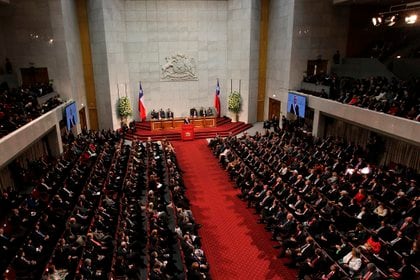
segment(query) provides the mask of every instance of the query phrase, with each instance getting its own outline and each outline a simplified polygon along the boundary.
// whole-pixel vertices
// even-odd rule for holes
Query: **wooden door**
[[[49,84],[49,79],[48,72],[47,68],[39,68],[31,67],[29,68],[22,68],[20,69],[22,78],[22,86],[25,87],[30,87],[34,85],[44,84],[45,85]]]
[[[87,129],[87,125],[85,109],[83,106],[83,108],[79,110],[79,118],[82,131],[83,129]]]
[[[281,107],[281,103],[280,101],[275,99],[269,98],[269,110],[268,119],[271,119],[273,115],[277,116],[280,120]]]

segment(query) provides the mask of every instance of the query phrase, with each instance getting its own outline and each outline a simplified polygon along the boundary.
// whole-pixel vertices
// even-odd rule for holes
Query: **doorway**
[[[281,103],[280,101],[275,99],[269,98],[269,108],[268,119],[271,119],[273,115],[277,116],[280,120],[281,108]]]
[[[48,72],[47,68],[39,68],[32,67],[28,68],[22,68],[20,69],[22,78],[22,86],[25,87],[29,87],[42,84],[47,85],[49,84],[49,79]]]
[[[86,118],[85,107],[84,107],[79,110],[79,117],[81,128],[82,130],[86,129],[87,131],[87,123]]]

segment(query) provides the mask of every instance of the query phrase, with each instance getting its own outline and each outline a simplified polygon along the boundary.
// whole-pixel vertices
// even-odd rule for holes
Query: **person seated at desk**
[[[205,117],[207,114],[206,110],[202,107],[201,106],[199,113],[200,117]]]
[[[166,116],[164,110],[161,108],[159,112],[159,118],[162,119],[166,118]]]
[[[151,118],[152,120],[156,120],[159,119],[159,113],[154,110],[156,109],[153,109],[150,114],[151,114]]]
[[[193,109],[190,109],[190,117],[197,117],[198,115],[198,113],[196,109],[195,108],[191,108]]]
[[[169,119],[173,119],[174,118],[174,114],[168,107],[166,114],[167,118]]]
[[[210,106],[207,110],[207,116],[213,116],[213,111],[211,107]]]
[[[191,124],[191,122],[189,118],[190,117],[185,117],[184,120],[184,124]]]

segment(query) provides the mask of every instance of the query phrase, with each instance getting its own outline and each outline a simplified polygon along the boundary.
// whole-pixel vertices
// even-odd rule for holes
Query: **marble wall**
[[[267,75],[266,91],[265,116],[268,117],[268,100],[271,98],[282,101],[282,114],[286,113],[287,94],[289,87],[291,63],[294,14],[294,4],[295,0],[279,0],[277,1],[270,1],[268,40],[268,52]]]
[[[241,121],[250,122],[256,122],[258,83],[259,33],[260,6],[259,1],[251,0],[229,0],[227,9],[228,13],[227,27],[228,37],[227,54],[228,68],[227,77],[233,80],[233,90],[239,90],[239,80],[241,82],[242,110],[239,116]]]
[[[144,93],[144,100],[149,112],[153,109],[171,108],[177,116],[188,115],[190,107],[213,106],[216,83],[217,78],[220,78],[222,114],[225,113],[224,105],[228,91],[227,72],[227,1],[158,1],[154,0],[142,1],[125,1],[123,13],[125,17],[127,39],[124,48],[127,58],[129,73],[129,93],[133,98],[133,107],[137,108],[138,84],[141,80]],[[196,64],[197,81],[161,81],[161,68],[166,62],[165,58],[179,53],[183,54],[195,60]],[[139,114],[135,109],[137,119]]]
[[[94,74],[94,80],[96,95],[96,105],[98,117],[98,124],[100,129],[112,127],[113,119],[115,119],[115,113],[110,113],[116,107],[111,105],[111,99],[108,69],[108,59],[107,55],[105,31],[104,22],[103,1],[99,0],[92,0],[87,2],[88,6],[88,14],[90,38],[91,48],[92,62]]]
[[[290,69],[290,81],[289,88],[298,89],[307,68],[307,60],[316,59],[319,55],[323,59],[327,59],[329,68],[331,68],[332,58],[337,49],[344,58],[346,49],[350,7],[346,6],[333,5],[332,1],[324,0],[300,0],[295,1],[293,27],[292,48],[291,65],[294,65]]]
[[[329,67],[331,67],[332,57],[338,49],[343,57],[344,55],[347,42],[347,34],[349,18],[349,7],[345,6],[334,6],[331,1],[323,0],[280,0],[271,2],[269,24],[268,67],[267,72],[266,117],[268,113],[268,98],[273,98],[282,101],[282,114],[286,113],[287,93],[289,89],[298,89],[301,83],[307,67],[307,60],[316,59],[320,56],[324,59],[329,60]]]
[[[119,97],[130,94],[128,87],[128,65],[124,48],[126,40],[126,29],[124,7],[125,1],[121,0],[115,1],[108,1],[94,0],[88,2],[88,13],[93,65],[96,93],[96,98],[99,121],[99,128],[116,128],[120,127],[120,120],[117,114],[117,105]]]
[[[66,49],[65,54],[67,57],[69,79],[71,90],[71,98],[77,101],[78,110],[86,105],[86,94],[84,77],[83,62],[80,38],[78,23],[77,18],[77,13],[75,1],[61,0],[62,14],[62,21],[58,19],[53,21],[53,29],[58,28],[57,29],[56,33],[63,32],[63,27],[57,28],[62,23],[64,28],[64,38]],[[86,113],[87,121],[89,116]]]

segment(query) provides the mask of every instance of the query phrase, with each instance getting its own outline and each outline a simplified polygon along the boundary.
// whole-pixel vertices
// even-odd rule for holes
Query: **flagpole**
[[[141,117],[141,113],[139,109],[139,117],[141,122],[143,122],[143,119]],[[139,81],[139,93],[140,91],[141,85],[141,81]],[[141,102],[139,97],[137,102]],[[138,107],[140,108],[140,104]]]

